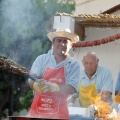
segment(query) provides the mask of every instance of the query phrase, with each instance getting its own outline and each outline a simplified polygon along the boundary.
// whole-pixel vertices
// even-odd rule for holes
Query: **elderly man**
[[[31,72],[36,74],[39,78],[41,78],[36,81],[32,79],[29,79],[29,84],[31,88],[35,91],[35,96],[32,104],[30,110],[29,115],[32,116],[46,118],[58,118],[65,119],[68,117],[67,114],[67,103],[66,103],[68,96],[74,93],[78,90],[77,87],[80,77],[80,66],[78,62],[68,54],[69,51],[72,46],[72,44],[78,41],[79,41],[79,39],[78,35],[71,33],[70,30],[66,29],[58,29],[54,32],[51,32],[47,35],[50,40],[52,43],[52,49],[47,52],[49,53],[38,56],[34,62],[31,69]]]
[[[86,107],[90,106],[90,105],[95,103],[95,99],[98,94],[99,94],[102,101],[106,102],[110,102],[112,100],[112,96],[110,95],[112,95],[113,87],[113,82],[112,75],[110,70],[104,67],[98,66],[99,59],[98,58],[95,53],[90,51],[85,54],[84,54],[82,62],[85,69],[81,73],[79,87],[79,102],[81,107]]]

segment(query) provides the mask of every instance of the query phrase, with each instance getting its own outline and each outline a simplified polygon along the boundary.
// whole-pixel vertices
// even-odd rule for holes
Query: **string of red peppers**
[[[114,41],[118,39],[120,39],[120,33],[116,34],[114,36],[110,36],[106,38],[103,38],[99,40],[85,41],[80,41],[76,43],[73,44],[73,47],[82,47],[95,46],[103,44],[106,44],[110,42]]]

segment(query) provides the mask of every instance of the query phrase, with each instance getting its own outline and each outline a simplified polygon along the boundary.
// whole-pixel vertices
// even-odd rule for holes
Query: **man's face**
[[[83,65],[87,74],[87,75],[91,76],[94,75],[95,71],[96,72],[98,65],[98,59],[93,55],[88,55],[83,57],[83,62],[82,60],[83,64]]]
[[[61,37],[58,37],[54,38],[53,42],[52,40],[53,52],[58,54],[61,55],[66,55],[71,47],[71,42],[69,38]]]

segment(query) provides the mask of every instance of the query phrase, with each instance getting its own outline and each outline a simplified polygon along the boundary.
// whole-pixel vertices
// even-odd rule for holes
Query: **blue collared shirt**
[[[115,89],[116,91],[120,91],[120,70],[118,76]]]
[[[33,63],[31,70],[31,72],[37,75],[38,75],[41,79],[45,70],[48,66],[54,68],[58,68],[62,66],[66,67],[65,68],[66,80],[66,84],[70,84],[72,86],[77,90],[78,90],[78,85],[80,78],[80,66],[79,62],[72,57],[68,55],[66,59],[58,64],[57,64],[53,54],[52,50],[49,50],[47,54],[45,54],[38,56],[34,62]]]
[[[90,80],[86,74],[85,70],[81,71],[80,76],[81,74],[80,79],[79,86],[80,84],[84,86],[88,86],[96,82],[96,90],[98,94],[102,91],[111,91],[109,92],[113,93],[113,80],[111,72],[109,69],[104,67],[98,66],[96,73],[93,75],[91,79]],[[112,96],[111,95],[110,102],[112,100]]]

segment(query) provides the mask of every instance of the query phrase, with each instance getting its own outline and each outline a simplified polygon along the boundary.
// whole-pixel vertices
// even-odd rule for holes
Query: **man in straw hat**
[[[71,95],[77,91],[77,88],[78,82],[80,78],[80,66],[78,62],[78,61],[71,57],[68,53],[73,43],[74,43],[80,40],[79,39],[78,35],[71,33],[69,29],[58,29],[54,32],[51,32],[47,35],[49,39],[52,43],[52,49],[47,52],[49,53],[38,56],[34,62],[31,69],[31,72],[36,74],[36,75],[40,77],[40,79],[36,81],[31,79],[29,79],[29,84],[31,88],[35,91],[35,94],[34,99],[29,112],[29,115],[37,117],[48,118],[52,118],[67,119],[68,117],[67,105],[68,95]]]

